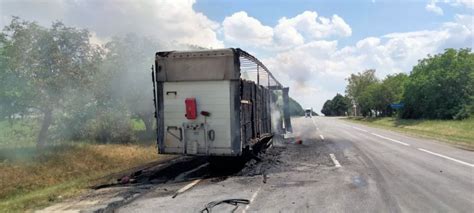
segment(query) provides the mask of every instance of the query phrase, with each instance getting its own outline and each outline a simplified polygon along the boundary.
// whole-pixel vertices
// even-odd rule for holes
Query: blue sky
[[[305,11],[316,11],[322,16],[326,17],[337,14],[343,18],[353,29],[353,33],[351,37],[340,40],[342,44],[353,44],[359,40],[371,36],[379,36],[394,32],[406,32],[436,28],[442,23],[451,20],[456,13],[473,13],[464,7],[445,7],[443,16],[438,15],[424,9],[428,1],[418,0],[406,0],[402,1],[390,0],[380,0],[376,1],[368,0],[265,0],[261,1],[249,0],[232,1],[230,0],[198,0],[193,7],[196,11],[201,12],[211,19],[217,21],[222,22],[227,15],[241,11],[245,11],[251,16],[256,18],[266,25],[275,26],[281,17],[293,17]]]
[[[346,79],[350,74],[364,71],[366,69],[377,69],[376,73],[379,78],[402,72],[409,73],[419,59],[442,52],[446,48],[474,48],[474,0],[333,0],[263,0],[145,0],[141,1],[123,0],[0,0],[0,28],[9,23],[13,14],[48,27],[54,20],[60,20],[70,26],[89,29],[92,34],[91,41],[100,45],[108,41],[111,37],[131,33],[143,35],[158,41],[163,50],[183,49],[189,44],[210,48],[239,47],[261,59],[280,81],[290,88],[290,94],[305,107],[312,107],[319,111],[325,101],[338,93],[344,94]]]

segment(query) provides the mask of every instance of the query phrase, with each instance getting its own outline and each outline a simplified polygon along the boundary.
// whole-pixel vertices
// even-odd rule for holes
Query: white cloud
[[[454,0],[448,1],[450,0],[444,0],[450,2],[451,2],[452,5],[457,6],[464,6],[468,8],[474,9],[474,1],[472,0]]]
[[[443,15],[443,9],[440,7],[439,7],[438,3],[440,3],[451,6],[458,7],[464,7],[470,9],[474,9],[474,0],[430,0],[425,7],[426,10],[434,13],[438,15]]]
[[[224,35],[226,40],[232,42],[241,42],[246,44],[255,46],[264,45],[271,45],[273,38],[273,29],[270,27],[262,25],[260,21],[252,17],[249,17],[246,12],[240,11],[230,16],[225,18],[222,24],[223,26]]]
[[[269,51],[277,53],[262,60],[282,83],[289,86],[291,95],[306,107],[313,107],[319,110],[326,99],[332,98],[336,93],[344,93],[345,79],[352,73],[360,72],[366,69],[375,68],[379,77],[400,72],[409,72],[419,59],[424,58],[428,54],[436,54],[447,48],[453,48],[474,47],[473,19],[473,15],[456,15],[454,21],[442,24],[437,29],[398,33],[392,33],[377,37],[368,37],[360,40],[353,45],[340,47],[336,38],[348,36],[352,34],[351,28],[343,19],[334,14],[331,18],[319,17],[316,12],[307,11],[291,18],[282,17],[274,28],[264,25],[258,20],[249,16],[243,12],[236,13],[226,20],[232,20],[232,25],[227,25],[226,21],[223,23],[225,30],[229,26],[242,31],[231,37],[226,35],[232,42],[249,43],[254,43],[260,40],[263,45],[257,46],[257,51]]]
[[[308,42],[286,51],[282,51],[273,57],[267,58],[264,62],[280,79],[284,79],[283,83],[290,86],[292,95],[306,107],[313,107],[319,111],[325,100],[333,97],[337,92],[344,93],[345,79],[351,74],[371,68],[375,68],[379,77],[383,77],[388,74],[403,72],[408,73],[419,59],[423,58],[430,54],[435,54],[441,52],[446,48],[474,48],[474,31],[472,23],[473,15],[456,15],[454,21],[445,23],[433,30],[429,30],[399,33],[393,33],[378,37],[370,37],[360,40],[354,45],[339,47],[337,41],[327,41],[321,40]]]
[[[434,13],[438,15],[443,15],[443,11],[440,7],[436,5],[436,1],[432,0],[434,1],[432,1],[428,4],[425,7],[426,10]]]
[[[342,18],[335,14],[331,18],[319,17],[317,13],[313,11],[306,11],[294,17],[290,18],[284,17],[280,19],[275,27],[265,26],[258,20],[241,11],[233,14],[223,20],[223,29],[226,40],[231,42],[253,46],[267,45],[271,45],[276,48],[285,48],[297,45],[301,45],[308,41],[319,39],[335,37],[346,37],[352,35],[352,29]]]
[[[139,5],[134,1],[125,1],[108,0],[96,1],[92,0],[78,1],[61,0],[43,1],[0,1],[2,12],[1,26],[8,24],[10,18],[4,18],[12,15],[19,16],[24,19],[37,21],[43,25],[47,25],[56,20],[62,20],[68,25],[85,28],[95,32],[98,39],[106,39],[111,36],[129,33],[132,32],[137,34],[150,36],[157,39],[174,43],[184,43],[197,45],[205,47],[223,47],[223,42],[218,39],[216,32],[220,26],[218,23],[211,20],[201,13],[194,11],[193,6],[196,0],[190,0],[176,1],[172,0],[154,1],[141,1]]]
[[[474,22],[474,15],[470,14],[472,15],[460,14],[456,14],[455,17],[455,22],[456,22],[464,26],[466,26],[472,30],[474,27],[473,28]]]
[[[288,18],[284,17],[279,20],[277,25],[275,28],[275,36],[277,41],[281,44],[289,43],[292,44],[301,44],[305,39],[309,40],[316,39],[327,38],[331,36],[337,36],[346,37],[352,35],[352,30],[348,24],[340,17],[337,15],[333,15],[332,18],[318,17],[317,13],[313,11],[306,11],[292,18]]]

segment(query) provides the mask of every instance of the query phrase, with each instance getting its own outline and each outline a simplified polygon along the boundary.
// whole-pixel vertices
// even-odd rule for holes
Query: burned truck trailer
[[[288,96],[288,88],[284,88],[258,59],[240,49],[225,49],[190,51],[169,51],[156,53],[155,68],[152,73],[154,91],[155,115],[157,123],[157,145],[159,154],[175,154],[209,156],[240,156],[254,147],[269,142],[274,135],[283,133],[292,129],[288,119],[273,118],[277,124],[272,126],[272,107],[275,111],[276,95],[275,90],[281,90],[284,96]],[[286,110],[287,104],[283,103],[283,115]]]

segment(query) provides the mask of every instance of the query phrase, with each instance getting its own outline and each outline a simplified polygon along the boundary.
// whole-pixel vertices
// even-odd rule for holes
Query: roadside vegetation
[[[21,212],[47,205],[82,192],[92,185],[104,181],[103,177],[141,165],[145,163],[168,159],[157,154],[155,143],[152,85],[150,76],[154,53],[163,45],[156,41],[131,34],[113,38],[105,44],[93,44],[90,33],[86,30],[67,26],[60,22],[56,22],[47,27],[15,17],[0,33],[0,212]]]
[[[158,160],[154,146],[122,145],[123,144],[110,145],[106,145],[82,143],[67,144],[46,148],[41,154],[37,154],[27,148],[20,150],[15,150],[16,154],[19,152],[28,152],[28,159],[4,160],[0,165],[1,174],[0,175],[0,207],[1,211],[12,212],[22,212],[29,209],[36,209],[81,193],[95,184],[99,184],[107,181],[111,181],[113,177],[109,178],[104,178],[108,175],[126,170],[147,163]],[[1,150],[4,152],[9,150]]]
[[[32,134],[37,134],[33,141],[39,149],[55,143],[55,141],[76,141],[85,140],[103,143],[130,143],[140,139],[153,138],[153,121],[154,117],[152,87],[150,75],[154,52],[161,46],[155,41],[131,34],[121,37],[115,37],[104,45],[91,43],[91,34],[86,30],[69,27],[59,22],[54,23],[49,28],[13,17],[10,25],[6,26],[0,34],[0,120],[7,120],[12,126],[22,120],[36,130]],[[133,127],[135,121],[139,121],[145,127],[140,134],[134,134]],[[2,141],[2,143],[16,143],[11,141]]]
[[[338,94],[332,99],[325,103],[322,111],[326,116],[342,115],[357,116],[353,120],[374,126],[378,126],[411,133],[443,139],[451,142],[468,146],[472,148],[474,141],[474,126],[473,122],[474,116],[474,53],[469,49],[446,49],[444,53],[432,56],[419,60],[409,75],[402,73],[387,76],[382,80],[377,78],[373,69],[367,70],[361,73],[353,74],[349,77],[345,96]]]
[[[133,143],[111,143],[107,144],[84,140],[74,142],[57,140],[42,149],[37,149],[35,140],[39,130],[34,120],[24,119],[11,121],[0,121],[0,173],[0,212],[23,212],[29,209],[36,209],[81,193],[88,189],[88,187],[105,182],[117,177],[108,175],[121,172],[147,163],[165,160],[170,157],[157,155],[154,141],[137,141]],[[137,129],[144,128],[142,124],[136,124]]]

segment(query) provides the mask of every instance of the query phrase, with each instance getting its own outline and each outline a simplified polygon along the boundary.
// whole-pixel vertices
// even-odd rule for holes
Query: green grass
[[[0,205],[0,211],[11,212],[18,212],[35,209],[47,206],[51,204],[76,195],[82,192],[96,180],[92,178],[82,178],[62,183],[52,186],[39,189],[33,190],[27,193],[13,195],[1,200]]]
[[[375,127],[379,127],[397,131],[431,138],[457,145],[470,149],[474,149],[474,118],[462,120],[422,120],[408,119],[386,118],[362,118],[358,117],[356,118],[353,117],[346,119],[350,121],[364,124]]]
[[[132,129],[135,131],[145,131],[146,127],[145,129],[145,124],[142,120],[136,119],[131,119]]]

